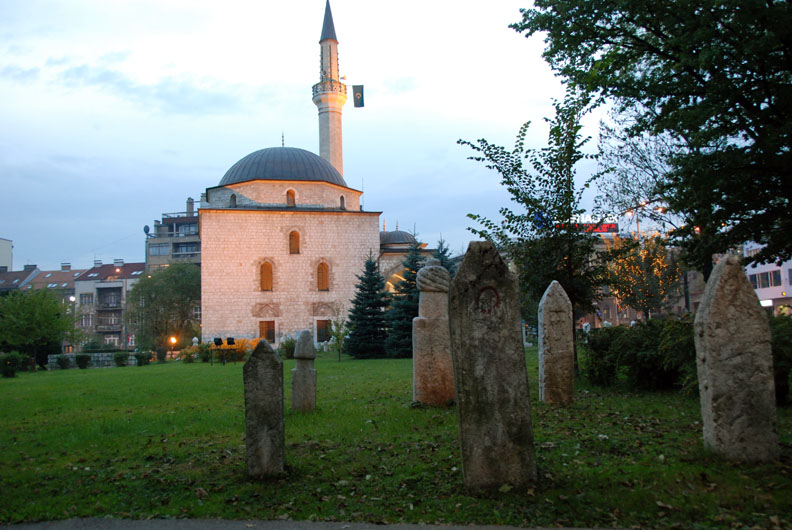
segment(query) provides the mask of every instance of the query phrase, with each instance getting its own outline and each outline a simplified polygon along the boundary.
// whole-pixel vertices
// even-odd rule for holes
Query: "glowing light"
[[[172,336],[171,335],[170,339],[169,339],[172,345],[175,345],[177,341],[176,337]]]
[[[771,299],[767,300],[762,300],[760,301],[760,305],[763,307],[772,307],[773,305],[773,300]]]

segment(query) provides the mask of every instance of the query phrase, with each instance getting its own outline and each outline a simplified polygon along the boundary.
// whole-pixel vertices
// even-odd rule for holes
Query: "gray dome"
[[[322,181],[347,187],[342,175],[327,161],[311,152],[302,149],[289,147],[272,147],[253,152],[236,162],[226,173],[218,185],[222,186],[254,180],[283,180]]]
[[[416,241],[412,234],[408,233],[408,232],[396,230],[397,231],[380,231],[380,245],[383,246],[401,244],[411,244]]]

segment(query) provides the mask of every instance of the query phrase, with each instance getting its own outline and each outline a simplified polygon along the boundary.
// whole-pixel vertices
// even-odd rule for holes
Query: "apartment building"
[[[192,263],[200,265],[201,261],[201,243],[198,231],[198,219],[193,198],[188,198],[186,202],[186,208],[185,212],[163,213],[161,220],[155,220],[153,230],[147,226],[143,229],[146,233],[146,271],[150,272],[173,263]]]

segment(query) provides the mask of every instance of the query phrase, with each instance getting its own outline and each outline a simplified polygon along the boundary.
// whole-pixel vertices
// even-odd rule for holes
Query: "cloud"
[[[0,78],[6,79],[17,82],[29,82],[38,79],[40,72],[40,68],[24,68],[14,65],[9,65],[0,69]]]

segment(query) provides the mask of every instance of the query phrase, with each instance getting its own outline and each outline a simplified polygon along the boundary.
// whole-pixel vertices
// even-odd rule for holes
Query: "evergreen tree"
[[[386,326],[384,309],[388,306],[388,296],[385,290],[385,282],[377,269],[377,264],[370,254],[364,265],[364,272],[358,277],[359,282],[356,286],[356,294],[352,301],[353,305],[348,318],[349,335],[343,342],[344,350],[350,355],[356,358],[364,358],[385,357]]]
[[[409,253],[403,262],[405,269],[402,280],[395,287],[395,294],[390,308],[386,314],[386,319],[388,326],[388,336],[385,343],[385,347],[388,357],[401,358],[408,358],[412,356],[412,321],[418,314],[419,293],[416,283],[417,272],[423,265],[424,259],[420,252],[420,245],[416,236],[409,249]]]
[[[452,278],[455,276],[456,270],[456,266],[451,259],[450,250],[442,236],[441,237],[437,244],[437,248],[433,254],[433,258],[438,259],[443,267],[448,270]]]

